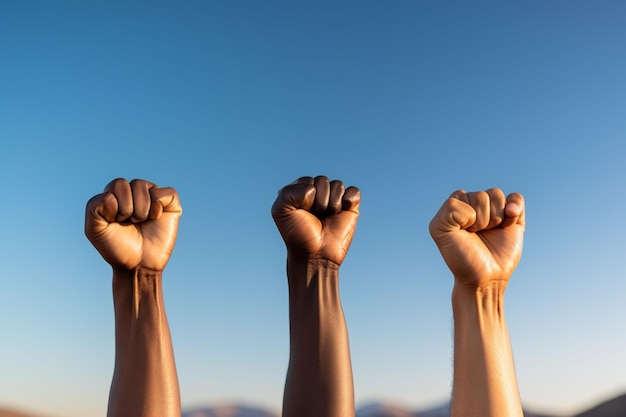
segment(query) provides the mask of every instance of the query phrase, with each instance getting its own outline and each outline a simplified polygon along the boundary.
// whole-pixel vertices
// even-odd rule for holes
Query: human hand
[[[474,192],[456,191],[444,203],[430,223],[429,230],[445,261],[455,277],[457,282],[472,289],[480,288],[495,283],[506,284],[520,259],[523,245],[523,235],[525,228],[525,214],[524,199],[521,194],[513,193],[506,197],[502,191],[494,188],[483,192]]]
[[[354,234],[359,213],[360,195],[359,189],[352,186],[344,190],[344,185],[340,180],[329,181],[327,177],[319,176],[315,178],[303,177],[281,189],[277,198],[272,207],[272,216],[286,244],[289,256],[294,256],[304,260],[315,259],[328,260],[338,265],[342,263],[348,251]]]
[[[129,183],[124,179],[116,179],[106,186],[103,193],[92,197],[86,205],[85,230],[86,236],[107,262],[115,269],[132,269],[140,267],[160,271],[164,269],[172,253],[176,238],[179,219],[182,214],[182,208],[176,191],[172,188],[160,188],[150,182],[136,179]]]

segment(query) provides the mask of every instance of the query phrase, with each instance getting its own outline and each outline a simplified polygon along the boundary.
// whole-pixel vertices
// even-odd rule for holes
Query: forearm
[[[354,391],[347,329],[339,295],[338,280],[339,267],[334,263],[322,260],[308,261],[288,259],[290,335],[290,358],[284,398],[283,417],[354,417]]]
[[[504,314],[504,298],[505,284],[494,284],[487,288],[472,290],[456,285],[452,297],[454,320],[454,373],[451,417],[522,417],[522,411],[517,384],[510,341]]]
[[[135,270],[115,270],[113,274],[113,291],[115,315],[115,329],[116,343],[115,368],[109,400],[108,417],[176,417],[181,415],[179,388],[170,333],[163,303],[162,282],[162,272],[144,269]]]

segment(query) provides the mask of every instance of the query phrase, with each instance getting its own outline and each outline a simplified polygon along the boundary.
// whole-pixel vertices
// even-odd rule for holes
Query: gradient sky
[[[0,267],[0,403],[60,417],[97,417],[105,413],[114,355],[111,270],[83,235],[84,203],[114,178],[141,178],[178,189],[184,210],[175,251],[165,272],[165,301],[172,331],[184,408],[233,400],[279,409],[288,357],[287,289],[284,268],[286,250],[269,213],[278,188],[303,175],[324,175],[361,188],[363,199],[357,234],[341,272],[341,295],[350,333],[357,403],[383,399],[418,408],[447,400],[451,384],[452,279],[426,229],[442,201],[455,189],[478,190],[495,187],[523,193],[527,201],[527,227],[524,254],[507,292],[506,307],[523,402],[534,410],[569,413],[626,390],[626,275],[624,271],[626,192],[626,4],[618,1],[482,2],[377,2],[157,2],[7,1],[0,3]]]

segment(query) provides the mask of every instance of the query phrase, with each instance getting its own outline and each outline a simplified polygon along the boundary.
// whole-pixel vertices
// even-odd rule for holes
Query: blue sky
[[[521,3],[357,2],[296,4],[288,2],[23,2],[0,3],[0,171],[1,199],[0,403],[63,417],[104,415],[113,364],[113,317],[109,268],[82,234],[85,202],[116,177],[141,178],[178,189],[184,209],[176,248],[165,273],[165,299],[172,332],[184,407],[227,401],[241,401],[279,409],[288,355],[287,290],[284,270],[285,248],[268,212],[279,187],[303,175],[324,175],[361,188],[363,199],[357,234],[341,272],[341,292],[350,334],[357,401],[387,400],[418,408],[446,400],[451,385],[451,277],[428,234],[426,226],[445,198],[455,189],[478,190],[494,187],[523,193],[527,200],[527,231],[523,258],[509,286],[506,306],[523,402],[537,410],[569,413],[626,390],[626,277],[624,273],[626,196],[621,187],[626,174],[626,6],[621,2],[535,1]]]

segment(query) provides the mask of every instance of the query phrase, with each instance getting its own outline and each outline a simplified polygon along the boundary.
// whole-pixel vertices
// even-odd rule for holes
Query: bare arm
[[[272,209],[272,214],[288,248],[287,269],[289,288],[290,357],[283,404],[283,417],[354,417],[354,393],[348,336],[339,294],[339,269],[347,253],[355,230],[361,193],[354,187],[345,188],[340,181],[329,182],[326,177],[304,177],[282,189]]]
[[[172,252],[176,237],[178,223],[182,210],[175,190],[168,188],[159,188],[147,181],[135,180],[129,183],[121,178],[108,184],[104,193],[93,197],[87,204],[85,228],[86,235],[103,257],[113,267],[113,294],[115,314],[115,334],[116,340],[115,367],[109,399],[108,417],[175,417],[181,415],[179,389],[169,328],[165,311],[162,288],[162,273]]]
[[[510,341],[504,314],[504,296],[507,283],[521,256],[525,224],[524,213],[524,198],[519,194],[511,194],[506,198],[500,189],[491,189],[484,192],[467,193],[458,190],[445,202],[430,224],[430,231],[455,279],[452,299],[454,322],[454,374],[451,417],[523,417],[519,395]]]

